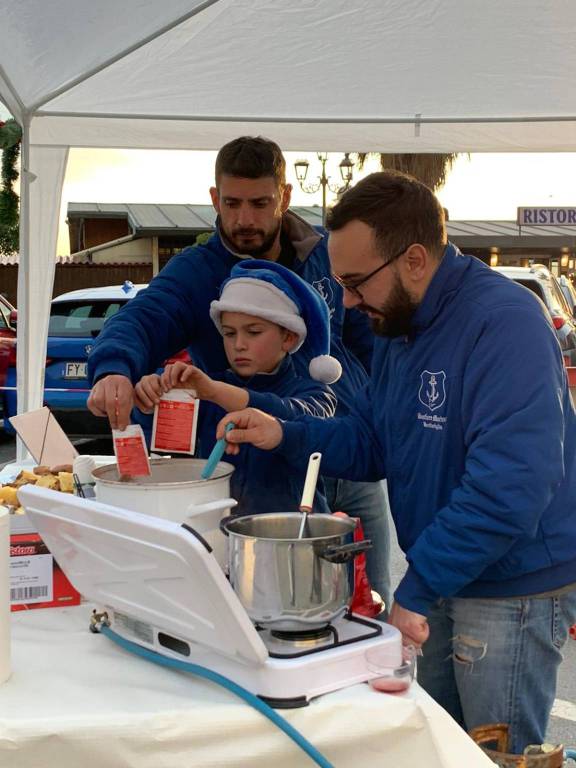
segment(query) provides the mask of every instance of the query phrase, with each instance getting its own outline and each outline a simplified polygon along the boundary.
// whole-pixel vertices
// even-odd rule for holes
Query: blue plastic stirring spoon
[[[216,442],[208,458],[205,466],[201,474],[201,479],[209,479],[212,475],[217,465],[222,458],[226,445],[226,440],[224,436]],[[235,428],[235,423],[229,422],[225,428],[225,433],[226,433]]]

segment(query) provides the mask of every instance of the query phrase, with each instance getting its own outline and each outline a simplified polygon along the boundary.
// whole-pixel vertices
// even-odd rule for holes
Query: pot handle
[[[358,555],[372,548],[372,541],[368,539],[344,545],[327,547],[323,552],[319,553],[320,558],[332,563],[343,563],[348,562],[353,559]]]
[[[194,516],[194,514],[228,509],[237,505],[237,500],[230,498],[226,498],[200,504],[191,504],[186,508],[186,516]]]

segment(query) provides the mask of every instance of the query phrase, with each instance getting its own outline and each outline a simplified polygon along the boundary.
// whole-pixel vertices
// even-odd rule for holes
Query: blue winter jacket
[[[224,370],[227,366],[221,337],[209,316],[210,302],[218,298],[221,285],[242,257],[232,253],[217,231],[205,245],[190,247],[171,259],[150,284],[108,321],[96,341],[88,359],[88,376],[93,383],[107,373],[125,374],[135,383],[143,376],[157,370],[168,357],[188,346],[195,365],[206,371]],[[333,387],[338,399],[338,413],[347,413],[354,401],[357,392],[367,383],[372,351],[373,339],[367,317],[356,310],[344,310],[342,303],[342,289],[331,277],[325,234],[318,232],[290,210],[283,216],[283,227],[296,251],[294,271],[319,291],[329,306],[331,318],[331,354],[341,361],[343,376]],[[297,372],[308,377],[307,365],[296,352],[295,361]]]
[[[391,510],[409,566],[395,596],[400,605],[425,615],[438,597],[517,597],[540,593],[576,582],[576,419],[559,346],[544,307],[531,292],[449,245],[415,316],[409,337],[376,340],[371,380],[352,415],[323,421],[302,418],[284,425],[284,440],[277,450],[295,464],[314,449],[323,452],[323,473],[359,480],[387,477]]]
[[[304,485],[306,468],[294,469],[282,456],[244,444],[237,456],[225,456],[224,460],[236,467],[231,479],[231,495],[239,504],[233,509],[234,514],[255,514],[271,512],[293,512],[298,511]],[[296,372],[291,357],[287,356],[274,374],[257,374],[249,379],[240,378],[230,369],[212,378],[247,389],[250,397],[249,406],[259,408],[279,418],[289,419],[302,414],[324,417],[333,416],[337,402],[327,386],[308,378],[299,377]],[[197,456],[207,458],[214,446],[217,424],[226,412],[220,407],[212,403],[203,401],[200,405],[199,414]],[[319,479],[314,500],[314,512],[328,513],[329,509],[323,493],[322,479]]]

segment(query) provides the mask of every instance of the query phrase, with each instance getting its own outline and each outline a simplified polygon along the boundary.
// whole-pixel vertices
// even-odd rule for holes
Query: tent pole
[[[17,330],[17,380],[18,414],[41,408],[44,396],[44,376],[49,312],[54,280],[58,222],[68,151],[66,147],[45,147],[32,144],[31,128],[34,122],[29,118],[23,125],[21,176],[20,243],[20,261],[18,273],[18,304],[19,319]],[[17,461],[21,462],[29,454],[19,439],[17,445]]]
[[[20,203],[19,230],[19,259],[17,293],[17,303],[19,315],[19,321],[17,325],[17,385],[18,413],[23,413],[29,410],[30,392],[29,380],[30,368],[30,340],[27,331],[27,319],[31,309],[30,292],[30,189],[31,178],[29,172],[30,152],[30,118],[27,112],[22,119]],[[16,447],[16,458],[19,463],[30,455],[21,439],[17,436]]]

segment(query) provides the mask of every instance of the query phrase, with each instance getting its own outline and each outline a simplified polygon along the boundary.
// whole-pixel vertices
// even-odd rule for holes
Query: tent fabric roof
[[[572,150],[576,142],[574,91],[576,52],[572,39],[576,21],[576,5],[568,0],[554,0],[543,6],[540,0],[357,0],[167,0],[160,4],[151,0],[103,0],[96,4],[83,0],[28,0],[24,3],[0,0],[0,94],[19,120],[32,115],[31,143],[59,146],[159,147],[214,149],[237,134],[258,133],[275,138],[285,150],[385,151],[511,151]]]

